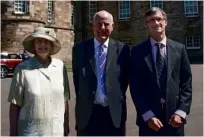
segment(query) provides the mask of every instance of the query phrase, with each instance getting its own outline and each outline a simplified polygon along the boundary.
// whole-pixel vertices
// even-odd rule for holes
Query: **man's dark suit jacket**
[[[76,122],[76,129],[82,129],[88,124],[92,111],[92,105],[94,104],[96,89],[97,91],[97,80],[95,68],[94,45],[94,39],[91,39],[74,46],[73,49],[72,65],[73,71],[73,77],[76,95],[76,106],[75,110]],[[109,108],[113,123],[114,123],[115,127],[120,127],[120,125],[126,121],[126,98],[125,93],[127,89],[128,83],[128,78],[130,53],[129,46],[125,45],[118,41],[116,41],[110,38],[108,48],[107,54],[106,75],[106,88]]]
[[[158,118],[162,114],[161,111],[160,96],[159,85],[156,79],[156,70],[154,60],[153,62],[152,47],[150,41],[151,40],[147,40],[133,48],[131,54],[131,62],[130,83],[131,95],[137,111],[137,125],[140,126],[146,124],[143,119],[142,115],[150,109]],[[166,115],[165,119],[167,123],[176,110],[181,110],[189,114],[192,98],[192,78],[190,66],[185,48],[185,46],[179,43],[169,39],[167,39],[167,75],[166,98]]]

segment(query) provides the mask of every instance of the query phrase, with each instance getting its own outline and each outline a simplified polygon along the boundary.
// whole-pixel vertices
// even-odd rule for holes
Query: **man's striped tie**
[[[106,61],[106,53],[104,51],[104,45],[99,45],[99,51],[98,49],[99,52],[98,57],[99,55],[99,60],[100,70],[99,68],[100,74],[99,72],[100,76],[100,81],[101,83],[100,88],[104,95],[108,94],[106,92],[105,76]]]
[[[162,49],[164,45],[160,43],[155,44],[156,48],[157,47],[156,62],[157,73],[158,79],[159,80],[163,70],[165,63],[164,57],[163,57],[161,53],[162,51]]]
[[[167,66],[165,61],[165,57],[163,57],[161,53],[162,53],[162,47],[163,49],[165,45],[164,45],[160,43],[159,43],[155,45],[157,46],[156,64],[157,74],[157,80],[160,86],[161,98],[164,99],[166,98],[166,89],[167,73]]]

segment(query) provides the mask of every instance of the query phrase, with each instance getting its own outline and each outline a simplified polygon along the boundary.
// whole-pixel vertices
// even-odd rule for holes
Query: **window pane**
[[[200,48],[200,37],[198,36],[190,36],[186,37],[186,47],[190,49],[196,49]]]
[[[21,13],[26,13],[26,10],[28,5],[28,1],[14,1],[14,12]]]
[[[119,19],[126,19],[130,18],[130,1],[119,1]]]
[[[186,16],[194,16],[198,15],[198,1],[184,1],[184,9]]]
[[[48,0],[47,3],[48,6],[47,11],[47,20],[48,22],[52,22],[53,8],[53,2],[50,0]]]
[[[74,27],[75,17],[75,13],[74,15],[75,11],[75,6],[72,2],[72,10],[71,19],[71,23]]]
[[[131,45],[131,40],[121,40],[119,41],[125,44]]]
[[[163,7],[163,1],[157,1],[153,0],[151,1],[150,2],[150,8],[153,7],[157,7],[162,9]]]
[[[93,17],[96,12],[98,12],[99,8],[98,10],[98,1],[89,1],[89,21],[92,21]]]

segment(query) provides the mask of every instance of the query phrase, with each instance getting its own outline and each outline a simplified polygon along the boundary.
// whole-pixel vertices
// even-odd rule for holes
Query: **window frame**
[[[126,0],[124,1],[118,1],[118,19],[121,21],[125,20],[129,20],[131,17],[131,3],[130,2],[132,1]],[[129,13],[129,16],[125,17],[121,17],[121,9],[120,8],[121,2],[129,2],[129,9],[125,9],[128,10]],[[128,14],[128,13],[122,13],[124,14]],[[123,8],[123,10],[124,10],[124,9]]]
[[[152,7],[157,7],[163,9],[163,1],[161,0],[160,1],[157,1],[157,0],[150,0],[150,8],[152,8]],[[154,2],[154,5],[158,5],[158,4],[155,4],[156,2],[161,2],[162,7],[159,7],[159,6],[152,6],[153,5],[152,2]],[[160,5],[160,4],[159,4]]]
[[[199,12],[198,1],[186,0],[184,0],[184,11],[185,17],[198,17],[199,16]],[[196,7],[196,11],[192,13],[193,12],[188,12],[187,14],[186,10],[187,6],[188,8],[192,7],[191,8],[195,6]],[[196,4],[192,5],[187,4],[187,2],[196,2]]]
[[[200,36],[198,35],[194,35],[196,36],[187,36],[185,37],[186,49],[201,49],[200,38]],[[193,46],[195,42],[195,38],[198,37],[198,43],[195,44],[199,44],[199,47],[192,47],[194,46],[189,47],[188,44],[188,38],[191,38],[192,44]]]
[[[55,2],[51,0],[47,0],[47,22],[49,23],[53,23],[54,19],[53,21],[53,7],[54,3],[52,2]],[[51,2],[51,6],[49,6],[49,2]]]
[[[74,15],[75,11],[74,13],[75,9],[75,3],[72,2],[71,5],[71,13],[72,11],[71,16],[71,24],[74,28],[75,20],[75,13]]]
[[[120,42],[121,42],[128,45],[132,45],[131,39],[121,39]]]
[[[26,14],[27,14],[29,10],[29,1],[25,1],[21,0],[23,1],[18,0],[14,0],[14,7],[13,5],[14,10],[14,14],[23,14],[21,15]],[[19,11],[19,9],[19,8],[24,9],[26,10],[24,11]],[[21,5],[21,7],[19,7],[20,3]],[[18,11],[16,11],[16,8],[18,9]],[[18,7],[16,7],[17,5],[18,5]],[[17,4],[17,2],[18,2],[18,3]],[[24,4],[23,5],[23,3],[24,3]],[[23,8],[23,6],[24,6],[24,7]]]
[[[99,7],[98,4],[99,6],[99,1],[88,1],[88,8],[89,12],[88,10],[89,14],[88,12],[89,20],[89,22],[92,22],[93,21],[93,17],[95,13],[99,11]],[[91,2],[94,2],[96,7],[92,8],[91,7]],[[92,10],[92,11],[91,12],[91,10]]]

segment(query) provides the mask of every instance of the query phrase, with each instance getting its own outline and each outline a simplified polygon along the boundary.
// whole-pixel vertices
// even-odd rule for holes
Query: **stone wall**
[[[72,55],[72,48],[74,44],[74,33],[73,31],[69,31],[60,29],[58,29],[56,33],[58,41],[59,39],[62,47],[60,51],[55,55],[54,56],[54,57],[62,59],[63,61],[67,63],[71,63]]]
[[[72,59],[71,57],[72,47],[74,44],[74,32],[72,28],[71,21],[71,5],[70,1],[53,1],[53,17],[54,22],[50,23],[47,22],[47,1],[44,1],[40,0],[38,1],[29,1],[29,9],[28,13],[24,14],[15,14],[14,11],[13,4],[14,6],[14,1],[2,1],[1,3],[3,8],[1,14],[2,21],[1,38],[1,51],[15,53],[22,53],[23,49],[22,42],[25,37],[33,32],[34,28],[41,26],[42,26],[53,29],[56,33],[57,34],[57,38],[60,42],[62,45],[61,51],[57,54],[53,56],[56,57],[62,60],[67,63],[70,63]]]
[[[1,51],[3,51],[13,53],[21,53],[23,52],[23,48],[22,43],[24,38],[33,32],[34,28],[38,26],[43,26],[43,24],[30,22],[17,22],[5,21],[2,23],[1,38]]]
[[[166,29],[168,38],[181,42],[181,43],[185,44],[185,37],[189,35],[200,35],[201,44],[201,49],[193,50],[188,50],[188,54],[191,56],[201,56],[203,53],[203,19],[203,1],[198,1],[199,15],[198,17],[185,17],[184,10],[184,1],[163,1],[163,8],[166,13],[167,13],[168,21],[167,27]],[[144,17],[144,13],[148,10],[150,6],[150,2],[148,1],[131,1],[131,12],[131,18],[128,20],[119,20],[118,16],[118,2],[114,1],[110,1],[102,2],[101,0],[100,4],[100,8],[98,8],[102,10],[106,10],[109,12],[113,15],[115,24],[114,29],[112,36],[114,38],[118,40],[124,40],[128,39],[130,40],[132,45],[134,45],[138,44],[147,39],[148,35],[147,29],[145,27]],[[88,31],[87,36],[88,34],[87,38],[91,38],[93,35],[91,27],[91,25],[87,23],[88,25],[86,26]],[[87,14],[88,12],[88,7],[86,10]]]

